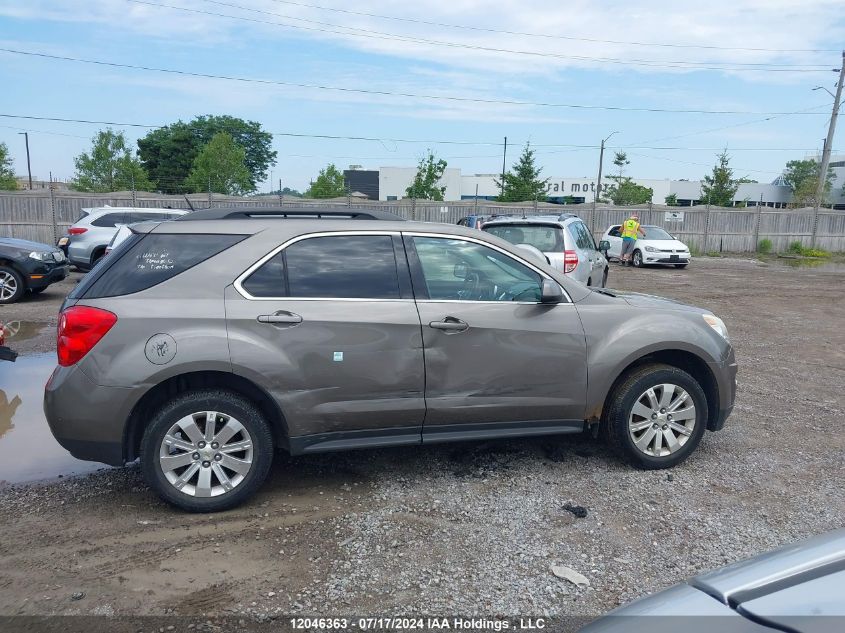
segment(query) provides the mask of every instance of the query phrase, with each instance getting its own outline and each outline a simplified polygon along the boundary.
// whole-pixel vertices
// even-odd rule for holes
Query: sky
[[[132,144],[152,127],[205,114],[226,114],[260,122],[273,135],[278,164],[272,167],[272,189],[281,184],[301,190],[330,161],[340,167],[414,166],[428,149],[467,173],[500,173],[504,138],[508,137],[508,165],[530,141],[546,177],[594,177],[602,138],[609,137],[604,169],[607,174],[615,151],[627,151],[627,174],[639,178],[699,179],[712,168],[717,152],[726,147],[737,175],[771,183],[789,160],[816,154],[821,148],[831,113],[832,97],[818,86],[834,91],[845,38],[845,13],[840,0],[712,0],[708,2],[511,0],[398,0],[343,2],[335,0],[0,0],[0,115],[0,138],[9,148],[18,174],[26,173],[24,137],[17,132],[29,131],[33,177],[67,179],[74,175],[74,157],[87,149],[99,128],[123,130]],[[107,122],[113,125],[18,118],[22,116]],[[842,129],[832,147],[845,150]],[[259,190],[271,190],[270,177]]]

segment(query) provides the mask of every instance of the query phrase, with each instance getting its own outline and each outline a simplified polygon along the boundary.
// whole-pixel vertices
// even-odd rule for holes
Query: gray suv
[[[383,212],[270,209],[207,209],[170,222],[142,224],[76,286],[62,307],[58,330],[58,364],[45,388],[44,410],[57,440],[78,458],[122,465],[139,457],[144,478],[167,501],[188,511],[216,511],[234,506],[250,496],[264,481],[277,448],[294,455],[347,449],[587,432],[605,435],[622,456],[640,468],[672,467],[692,453],[706,430],[720,430],[734,403],[736,364],[724,323],[708,311],[649,296],[590,289],[491,234],[452,225],[407,222]]]

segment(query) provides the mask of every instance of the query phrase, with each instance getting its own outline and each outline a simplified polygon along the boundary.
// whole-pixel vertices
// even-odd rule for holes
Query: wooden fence
[[[210,199],[204,193],[189,196],[193,208],[257,206],[307,206],[314,209],[353,206],[387,210],[409,219],[453,224],[466,215],[524,214],[528,215],[570,212],[582,217],[598,238],[609,225],[621,223],[636,208],[642,223],[661,226],[699,252],[754,252],[761,239],[771,240],[774,251],[785,251],[791,242],[798,241],[805,246],[812,246],[815,222],[815,246],[834,252],[845,252],[845,212],[823,209],[817,214],[811,209],[776,209],[765,207],[729,208],[700,206],[690,207],[668,207],[661,205],[640,205],[636,207],[618,207],[588,204],[563,206],[545,203],[533,204],[504,204],[481,201],[439,202],[406,200],[382,202],[342,198],[329,201],[313,201],[277,196],[232,197],[215,195]],[[21,238],[53,244],[79,216],[84,208],[115,206],[146,208],[190,208],[184,196],[123,192],[96,194],[36,190],[0,193],[0,236]]]

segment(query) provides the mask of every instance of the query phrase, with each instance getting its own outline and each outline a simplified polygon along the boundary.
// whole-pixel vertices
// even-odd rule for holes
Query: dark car
[[[34,294],[40,293],[51,284],[63,280],[68,274],[68,262],[62,250],[54,246],[37,242],[12,238],[0,238],[0,305],[13,303],[17,301],[28,291]]]

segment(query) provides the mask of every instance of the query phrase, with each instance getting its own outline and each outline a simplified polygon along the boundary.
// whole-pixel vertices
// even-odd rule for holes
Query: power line
[[[333,7],[329,7],[288,0],[271,0],[277,3],[340,13],[380,19],[481,32],[573,41],[652,47],[736,51],[773,52],[781,53],[792,52],[817,52],[822,53],[839,52],[839,49],[782,49],[751,47],[730,47],[707,45],[644,42],[590,38],[508,30],[432,21],[405,17],[384,15]]]
[[[303,133],[282,131],[274,131],[270,134],[284,137],[358,141],[403,143],[410,144],[490,146],[500,147],[501,142],[497,141],[439,140],[425,139],[412,139]],[[0,117],[5,118],[102,125],[120,127],[129,127],[155,129],[167,126],[140,123],[49,117],[0,113]],[[669,151],[723,151],[723,147],[690,147],[637,145],[639,146],[622,146],[608,147],[608,149],[639,149]],[[816,151],[817,148],[740,147],[731,149],[731,151]],[[539,148],[599,149],[597,144],[538,144],[532,143],[532,147]]]
[[[0,51],[20,55],[103,66],[195,77],[239,82],[302,88],[384,96],[489,104],[595,110],[664,113],[734,115],[780,115],[786,113],[774,112],[656,108],[576,104],[495,99],[389,91],[335,86],[320,84],[311,84],[256,78],[242,77],[129,64],[49,54],[40,52],[26,51],[2,47]],[[818,113],[807,112],[808,116]]]
[[[126,0],[133,3],[191,13],[316,32],[347,36],[417,43],[439,46],[508,54],[591,62],[607,63],[622,65],[693,70],[742,71],[767,72],[822,72],[828,70],[827,65],[795,65],[732,62],[734,67],[720,65],[706,65],[714,62],[692,62],[673,60],[668,61],[593,57],[501,48],[413,37],[351,27],[282,15],[286,18],[326,25],[334,28],[310,27],[288,23],[274,22],[161,3],[151,2],[147,0]],[[212,0],[206,0],[222,5],[244,10],[279,16],[280,14],[258,10]],[[338,28],[348,29],[338,32]]]

